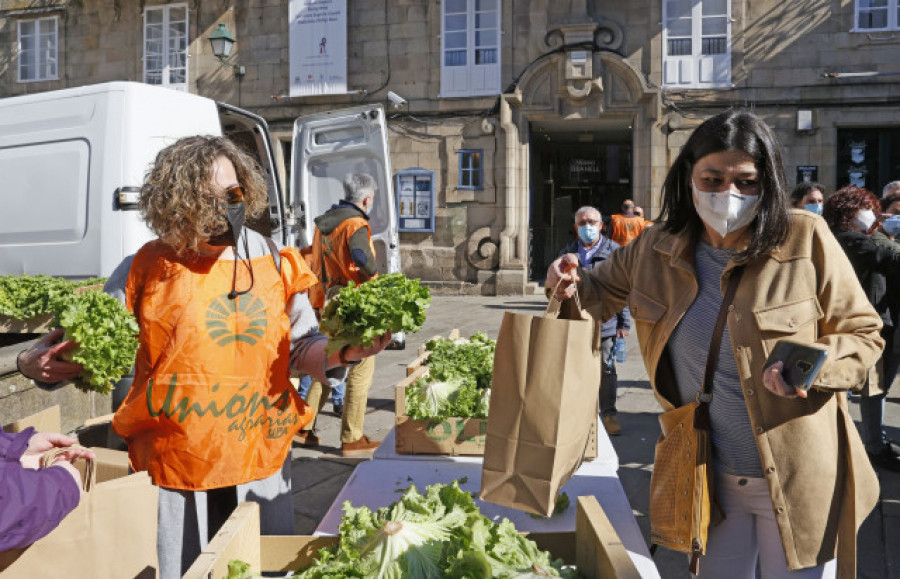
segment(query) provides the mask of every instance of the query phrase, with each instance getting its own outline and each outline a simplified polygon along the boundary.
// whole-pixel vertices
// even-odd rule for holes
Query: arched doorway
[[[658,204],[655,192],[665,171],[665,137],[656,127],[660,106],[658,91],[649,87],[638,70],[617,52],[602,51],[593,53],[590,80],[571,80],[570,54],[563,51],[523,74],[514,93],[502,95],[501,104],[501,127],[505,132],[507,179],[506,188],[506,228],[501,236],[500,273],[516,271],[517,275],[534,282],[542,282],[547,265],[570,237],[572,213],[583,204],[595,205],[606,213],[618,211],[622,200],[631,197],[653,215]]]

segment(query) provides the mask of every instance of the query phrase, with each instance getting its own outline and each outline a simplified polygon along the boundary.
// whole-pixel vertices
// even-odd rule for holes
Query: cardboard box
[[[427,361],[431,353],[422,346],[419,350],[417,358],[407,365],[406,370],[407,377],[395,385],[395,449],[398,454],[417,454],[463,456],[483,456],[487,429],[487,418],[469,418],[451,417],[441,420],[426,420],[412,419],[406,415],[405,389],[420,378],[428,375]],[[594,460],[598,455],[597,428],[596,423],[592,428],[588,447],[585,453],[585,460]],[[451,340],[460,339],[459,329],[452,329],[447,338]]]
[[[7,433],[19,433],[29,427],[34,427],[36,432],[53,432],[57,433],[61,431],[61,417],[59,405],[55,405],[29,416],[15,421],[4,426],[3,431]]]
[[[338,541],[337,537],[291,536],[260,536],[259,508],[256,503],[246,502],[240,504],[183,577],[185,579],[222,579],[227,577],[229,560],[239,560],[249,564],[252,573],[270,572],[287,573],[309,565],[320,548],[333,545]],[[536,542],[540,548],[569,563],[575,563],[586,579],[639,579],[640,575],[629,554],[594,496],[578,497],[576,532],[529,534],[528,537]]]
[[[395,431],[396,451],[401,454],[438,454],[455,456],[462,455],[483,455],[487,425],[487,418],[467,418],[451,417],[441,420],[417,420],[406,416],[405,400],[406,396],[406,388],[418,379],[428,375],[427,367],[421,367],[395,386]]]
[[[94,483],[100,483],[125,477],[129,475],[129,464],[128,453],[125,451],[115,450],[99,447],[88,447],[94,452],[96,456],[94,460]],[[85,475],[85,461],[78,461],[74,464],[82,474],[83,479]]]

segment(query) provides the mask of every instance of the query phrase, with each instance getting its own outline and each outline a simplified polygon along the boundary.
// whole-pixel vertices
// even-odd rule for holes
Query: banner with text
[[[289,0],[289,45],[290,97],[301,96],[347,93],[347,15],[346,0]]]

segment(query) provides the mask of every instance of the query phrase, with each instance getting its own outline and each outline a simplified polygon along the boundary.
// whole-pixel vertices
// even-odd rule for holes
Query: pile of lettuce
[[[449,417],[472,418],[484,418],[488,415],[494,355],[496,342],[483,333],[476,333],[469,339],[452,340],[445,338],[430,340],[425,346],[430,352],[428,360],[429,375],[416,381],[406,389],[406,412],[409,417],[420,420],[445,419]]]
[[[10,275],[0,277],[0,315],[19,320],[23,320],[47,313],[55,313],[61,305],[61,301],[73,295],[78,288],[103,284],[105,280],[101,278],[95,278],[79,281],[74,281],[46,275]]]
[[[539,549],[535,543],[519,534],[512,523],[504,518],[497,524],[481,514],[470,495],[454,483],[445,485],[438,484],[427,487],[425,494],[421,494],[412,485],[396,503],[373,512],[366,507],[355,508],[345,501],[339,544],[332,548],[320,550],[318,558],[311,566],[293,576],[302,579],[318,579],[351,577],[436,579],[485,577],[516,578],[548,576],[579,577],[576,570],[563,567],[562,560],[551,560],[550,554]]]
[[[388,332],[418,332],[425,321],[425,311],[430,303],[430,293],[427,287],[421,286],[417,279],[411,279],[399,272],[380,276],[356,286],[352,283],[340,289],[337,295],[326,304],[322,311],[320,330],[330,338],[326,350],[330,354],[346,346],[373,346],[375,338]]]
[[[100,291],[78,291],[79,289],[102,284],[104,280],[97,278],[80,281],[74,281],[43,275],[0,276],[0,315],[22,320],[45,314],[54,315],[54,325],[65,328],[65,340],[75,340],[79,345],[71,353],[71,360],[81,364],[84,370],[72,381],[78,389],[106,394],[112,390],[113,383],[129,372],[134,363],[138,344],[137,335],[139,331],[135,317],[118,300]]]

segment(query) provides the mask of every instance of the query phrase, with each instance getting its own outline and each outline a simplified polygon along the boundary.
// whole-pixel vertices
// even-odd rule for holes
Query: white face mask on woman
[[[860,232],[867,233],[875,222],[876,218],[873,211],[868,209],[863,210],[859,210],[854,218],[852,222],[853,226]]]
[[[691,184],[695,199],[695,208],[704,223],[720,234],[724,238],[727,234],[737,230],[748,224],[756,217],[758,211],[759,195],[746,195],[738,193],[730,189],[719,192],[707,192],[699,190],[692,180]]]

